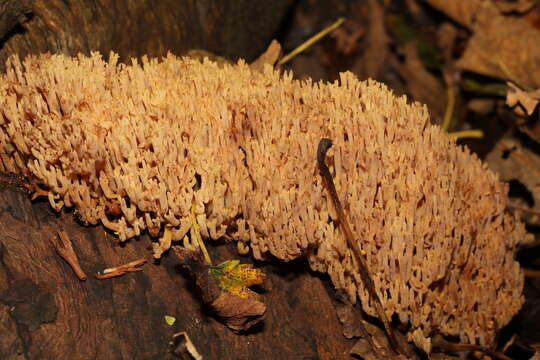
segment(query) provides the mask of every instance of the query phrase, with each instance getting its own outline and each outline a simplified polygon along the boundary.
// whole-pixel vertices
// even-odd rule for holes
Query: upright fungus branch
[[[317,151],[317,159],[320,171],[329,192],[338,215],[338,222],[344,231],[347,242],[352,249],[353,256],[355,257],[361,277],[367,289],[376,309],[379,318],[383,323],[390,343],[393,349],[397,352],[406,355],[400,347],[395,335],[389,319],[385,312],[371,276],[363,254],[354,236],[340,201],[330,172],[325,162],[326,153],[332,145],[332,141],[324,137],[319,143]]]
[[[192,204],[191,211],[191,220],[193,232],[193,236],[195,241],[199,248],[207,265],[212,265],[212,262],[201,235],[200,232],[200,227],[197,221],[196,215],[195,212],[195,204]]]

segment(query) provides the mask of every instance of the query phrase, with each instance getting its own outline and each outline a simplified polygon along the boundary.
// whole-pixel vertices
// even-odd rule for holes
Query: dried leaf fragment
[[[510,138],[504,138],[499,141],[491,152],[487,155],[486,160],[487,165],[493,170],[497,172],[503,181],[517,180],[526,187],[533,197],[534,203],[533,210],[540,210],[540,185],[538,181],[540,174],[540,159],[535,152],[522,145],[520,142]]]
[[[282,53],[282,49],[280,44],[277,40],[273,40],[268,47],[255,61],[250,64],[250,67],[254,70],[262,72],[264,69],[265,65],[269,65],[273,67],[279,59]]]
[[[432,74],[427,70],[418,55],[416,42],[412,41],[403,46],[403,52],[405,56],[405,62],[402,64],[398,64],[397,69],[399,73],[405,80],[410,93],[416,100],[427,104],[430,111],[439,123],[440,122],[446,109],[447,103],[447,96],[446,91],[442,83]]]
[[[55,248],[56,252],[68,263],[78,278],[82,281],[86,280],[87,278],[79,263],[78,258],[73,248],[71,241],[65,231],[58,231],[58,238],[53,236],[49,238],[51,242]]]
[[[175,321],[176,323],[176,318],[172,317],[174,316],[165,315],[164,318],[165,322],[170,326],[174,325]]]
[[[361,337],[355,344],[349,353],[360,356],[364,359],[418,359],[410,343],[409,345],[402,336],[396,332],[398,341],[402,349],[406,349],[407,356],[400,355],[396,355],[392,348],[384,331],[378,327],[368,322],[363,319],[361,313],[357,311],[353,305],[343,297],[336,306],[336,311],[338,318],[342,325],[343,329],[343,335],[349,339]]]
[[[533,6],[537,4],[538,0],[516,0],[512,1],[506,0],[493,0],[495,5],[501,12],[506,13],[524,13],[530,10]]]
[[[123,275],[128,272],[136,272],[144,270],[140,267],[148,261],[144,258],[141,258],[119,266],[105,269],[103,271],[96,274],[95,277],[100,280],[105,279],[116,277]]]
[[[389,51],[389,42],[390,40],[386,31],[384,21],[384,7],[377,1],[373,0],[369,0],[369,25],[366,36],[366,47],[364,53],[353,66],[352,70],[362,78],[378,78],[387,58]]]
[[[254,294],[248,287],[255,285],[262,284],[265,277],[263,272],[259,269],[254,268],[249,264],[240,264],[240,260],[229,260],[209,269],[211,275],[217,279],[220,289],[227,291],[231,294],[236,295],[242,298],[248,298]]]
[[[261,284],[264,279],[264,275],[259,269],[253,269],[249,264],[242,264],[237,260],[230,260],[213,267],[206,264],[200,252],[196,252],[175,246],[173,249],[180,259],[180,263],[187,269],[194,278],[198,288],[200,289],[203,301],[210,306],[221,320],[232,330],[236,332],[247,330],[264,318],[266,311],[266,307],[260,295],[248,289],[248,287],[257,284]]]
[[[508,90],[506,100],[507,105],[512,108],[519,104],[525,109],[526,113],[530,116],[534,111],[540,100],[540,89],[533,91],[525,91],[519,88],[518,86],[511,82],[507,82]]]
[[[195,346],[189,337],[186,331],[174,334],[171,344],[173,348],[172,348],[171,352],[175,355],[181,359],[186,360],[202,360],[203,358],[198,352]]]

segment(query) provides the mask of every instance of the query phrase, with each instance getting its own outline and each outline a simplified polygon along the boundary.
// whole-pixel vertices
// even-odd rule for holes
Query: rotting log
[[[78,223],[71,212],[56,214],[46,201],[31,203],[26,194],[9,188],[2,188],[0,195],[0,359],[171,359],[169,342],[175,332],[186,331],[204,359],[234,358],[240,359],[348,359],[353,342],[345,339],[335,312],[333,301],[321,279],[308,271],[307,265],[302,262],[287,264],[260,264],[267,273],[272,285],[263,292],[269,309],[264,322],[246,335],[236,335],[219,322],[202,305],[192,280],[179,268],[176,256],[171,252],[158,263],[145,264],[142,272],[133,272],[114,279],[96,280],[95,273],[108,267],[126,263],[143,256],[151,260],[150,240],[146,236],[120,245],[116,237],[104,231],[103,226],[85,227]],[[71,240],[82,267],[89,279],[81,282],[69,266],[56,252],[49,239],[59,230],[64,230]],[[215,262],[238,257],[234,246],[224,245],[209,248]],[[164,319],[165,315],[176,317],[176,322],[170,327]],[[242,262],[250,262],[250,257],[244,257]]]
[[[189,0],[180,2],[175,0],[146,1],[134,0],[87,1],[83,0],[26,0],[23,7],[7,7],[11,0],[0,0],[0,22],[4,21],[5,28],[11,28],[0,44],[0,70],[4,68],[5,59],[12,54],[24,55],[47,52],[75,55],[80,52],[88,55],[93,50],[106,54],[113,50],[120,54],[120,61],[147,55],[153,57],[166,55],[168,51],[180,55],[191,49],[200,48],[225,57],[235,59],[241,57],[251,61],[264,51],[275,34],[293,0],[252,1],[248,0]],[[32,10],[28,20],[13,28],[17,20],[21,20],[22,14],[27,13],[30,6]],[[2,17],[4,7],[6,16]]]

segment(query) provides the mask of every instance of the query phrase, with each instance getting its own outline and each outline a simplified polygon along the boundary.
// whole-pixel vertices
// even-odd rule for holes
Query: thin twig
[[[454,89],[454,85],[450,83],[447,87],[447,104],[442,124],[441,126],[444,131],[448,131],[450,127],[454,113],[455,99]]]
[[[326,28],[321,31],[297,47],[292,51],[281,59],[278,63],[278,65],[282,65],[286,63],[299,54],[314,44],[325,36],[332,31],[341,25],[346,19],[340,16],[333,24]]]
[[[460,139],[465,138],[483,138],[484,134],[482,130],[476,130],[472,129],[474,130],[465,130],[447,133],[452,138]]]
[[[525,277],[534,278],[540,277],[540,270],[528,269],[524,268],[523,271]]]
[[[510,338],[504,345],[501,349],[501,352],[504,353],[512,346],[517,338],[517,334],[513,334]]]
[[[50,241],[53,245],[57,253],[69,264],[73,271],[80,280],[83,281],[87,279],[87,277],[80,265],[76,254],[73,248],[72,243],[65,231],[58,231],[58,238],[54,237],[56,236],[49,237]]]
[[[108,268],[96,274],[95,277],[100,280],[105,279],[116,277],[123,275],[128,272],[135,272],[144,270],[140,267],[148,261],[144,258],[140,258],[130,262],[116,267]]]
[[[331,197],[337,212],[339,224],[344,230],[347,242],[352,249],[357,261],[361,278],[365,285],[372,300],[379,318],[383,323],[392,349],[398,353],[408,355],[401,347],[395,335],[389,319],[384,310],[380,299],[375,288],[375,285],[370,273],[362,252],[355,240],[347,218],[345,214],[340,201],[331,175],[328,168],[325,163],[325,159],[327,151],[332,145],[332,140],[324,138],[319,142],[317,153],[317,158],[320,171]]]

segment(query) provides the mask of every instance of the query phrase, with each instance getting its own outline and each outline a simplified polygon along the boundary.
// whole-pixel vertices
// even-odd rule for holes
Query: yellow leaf
[[[251,264],[240,264],[240,260],[229,260],[209,269],[210,274],[217,279],[219,287],[223,290],[243,298],[251,297],[254,293],[249,290],[248,287],[264,283],[264,273],[259,269],[255,269]]]
[[[170,326],[171,326],[175,323],[176,319],[174,317],[167,315],[165,315],[164,318],[166,323]]]

